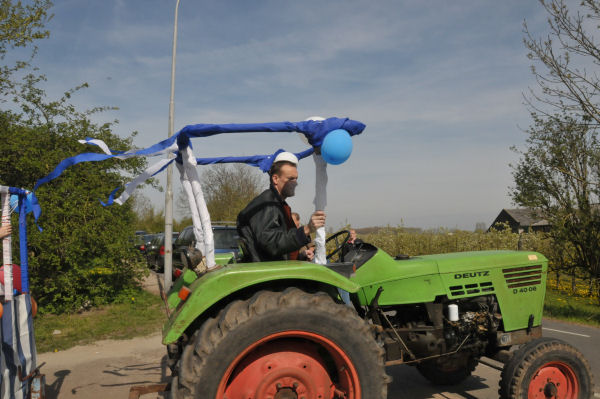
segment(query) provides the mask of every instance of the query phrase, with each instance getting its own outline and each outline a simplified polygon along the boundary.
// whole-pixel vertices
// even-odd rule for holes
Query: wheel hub
[[[278,367],[272,364],[271,366],[277,369],[272,372],[265,375],[256,390],[255,399],[263,398],[286,399],[311,398],[318,393],[323,392],[326,383],[325,379],[316,374],[311,376],[311,373],[305,372],[293,367]]]
[[[362,399],[358,374],[352,362],[344,351],[335,343],[322,335],[302,330],[290,330],[272,334],[260,339],[238,354],[222,377],[217,392],[216,399],[231,399],[235,398],[258,399]]]
[[[550,382],[546,384],[544,388],[544,394],[546,398],[555,398],[558,392],[557,388],[555,384],[551,382]]]
[[[528,393],[528,398],[535,399],[563,398],[568,399],[577,399],[579,392],[579,385],[574,371],[569,365],[561,362],[550,362],[541,367],[533,376],[530,383]]]
[[[231,382],[226,391],[226,397],[231,398],[241,397],[255,399],[271,398],[276,399],[307,399],[328,398],[330,389],[333,384],[324,365],[324,361],[312,344],[293,341],[274,343],[258,349],[248,356],[239,366]]]
[[[297,395],[292,389],[288,388],[284,388],[280,390],[279,390],[275,396],[274,395],[274,399],[298,399]]]

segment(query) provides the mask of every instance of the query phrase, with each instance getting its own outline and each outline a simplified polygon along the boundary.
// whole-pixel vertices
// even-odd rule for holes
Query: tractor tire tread
[[[571,356],[577,361],[584,374],[589,377],[589,381],[584,381],[590,398],[593,396],[593,378],[589,364],[579,351],[569,344],[559,339],[546,337],[534,340],[524,345],[516,351],[512,358],[507,362],[501,373],[498,392],[500,399],[521,399],[524,393],[522,387],[528,371],[536,360],[544,356],[553,352],[559,352]]]
[[[172,380],[170,398],[175,399],[193,399],[196,385],[202,373],[211,372],[206,360],[209,356],[218,356],[216,349],[229,332],[239,327],[255,316],[262,315],[279,309],[303,307],[316,309],[327,314],[333,319],[339,320],[346,325],[352,326],[353,332],[375,354],[380,370],[380,381],[374,384],[381,386],[380,393],[375,399],[385,399],[387,395],[387,385],[392,379],[385,373],[385,352],[380,338],[365,320],[361,319],[352,308],[336,303],[326,292],[308,293],[294,287],[290,287],[281,292],[269,291],[259,291],[246,301],[238,300],[232,301],[213,318],[208,318],[192,336],[182,354],[177,374]]]

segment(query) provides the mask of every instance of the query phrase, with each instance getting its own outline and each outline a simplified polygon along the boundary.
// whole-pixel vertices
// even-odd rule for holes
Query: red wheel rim
[[[562,362],[549,362],[538,369],[534,375],[529,385],[528,398],[533,399],[557,398],[566,399],[577,399],[579,392],[579,385],[576,374],[570,365]]]
[[[249,346],[233,360],[221,379],[217,392],[216,399],[303,399],[332,399],[336,398],[353,399],[361,399],[361,394],[358,374],[348,355],[334,342],[318,334],[302,331],[286,331],[267,336]]]

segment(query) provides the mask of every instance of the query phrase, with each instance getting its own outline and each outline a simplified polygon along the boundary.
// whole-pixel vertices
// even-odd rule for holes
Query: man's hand
[[[312,246],[308,248],[304,251],[304,253],[308,261],[312,261],[314,258],[314,246]]]
[[[8,225],[0,227],[0,239],[2,239],[10,235],[11,235],[12,231],[11,225]]]
[[[315,211],[311,216],[311,218],[309,224],[304,226],[304,231],[306,235],[310,235],[309,234],[314,232],[319,228],[324,226],[325,224],[326,216],[324,211]]]

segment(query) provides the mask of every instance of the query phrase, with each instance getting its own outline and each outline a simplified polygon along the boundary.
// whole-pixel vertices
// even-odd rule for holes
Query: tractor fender
[[[178,305],[163,328],[163,341],[165,345],[175,343],[191,324],[206,311],[221,300],[241,290],[279,280],[306,280],[336,287],[354,294],[360,290],[360,285],[350,280],[344,276],[322,265],[299,261],[279,261],[277,262],[264,262],[245,264],[232,264],[217,270],[207,273],[196,280],[187,287],[192,291],[185,301]]]

